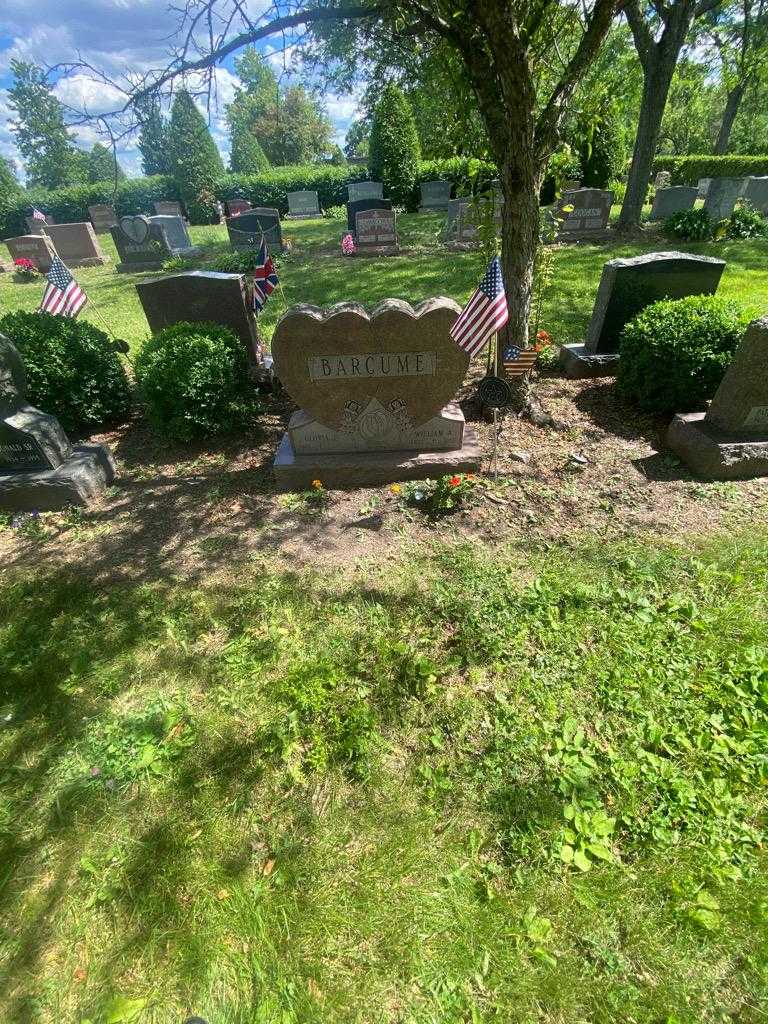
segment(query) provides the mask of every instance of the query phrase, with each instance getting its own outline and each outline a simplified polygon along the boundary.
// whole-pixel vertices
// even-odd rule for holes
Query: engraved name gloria
[[[313,357],[308,360],[309,378],[314,381],[329,381],[416,376],[431,376],[436,373],[436,352],[411,352],[409,353],[373,353],[343,356],[339,355],[328,355]]]

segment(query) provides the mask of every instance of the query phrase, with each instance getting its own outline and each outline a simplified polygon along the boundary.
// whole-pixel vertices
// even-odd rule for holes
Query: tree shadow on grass
[[[615,380],[611,378],[601,378],[580,390],[573,400],[576,407],[607,433],[631,440],[643,439],[655,448],[660,448],[667,424],[667,419],[640,412],[618,389]]]

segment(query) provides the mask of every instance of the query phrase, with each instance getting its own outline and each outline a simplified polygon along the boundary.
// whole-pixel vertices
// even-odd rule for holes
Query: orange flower
[[[551,344],[551,335],[547,331],[542,329],[538,331],[536,337],[538,341],[544,345]]]
[[[311,484],[312,488],[318,490],[322,489],[322,481],[318,479],[314,479]]]
[[[455,487],[461,485],[461,477],[456,475],[450,478],[449,483],[451,487]]]

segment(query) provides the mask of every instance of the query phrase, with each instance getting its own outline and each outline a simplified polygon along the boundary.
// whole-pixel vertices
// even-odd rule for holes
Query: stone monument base
[[[567,376],[572,379],[590,378],[616,375],[618,369],[619,353],[588,353],[584,344],[562,345],[560,355],[560,363]]]
[[[23,511],[49,511],[62,509],[70,505],[86,505],[100,495],[113,481],[115,474],[115,466],[110,450],[104,445],[84,445],[73,448],[71,456],[55,469],[10,473],[0,472],[0,510],[16,512]]]
[[[372,246],[362,245],[356,242],[355,256],[370,257],[395,256],[400,254],[400,248],[396,245],[390,245]]]
[[[768,476],[768,433],[761,436],[740,437],[720,430],[705,420],[705,413],[686,413],[675,416],[667,431],[666,441],[669,448],[698,475],[711,480],[732,480]]]
[[[324,219],[324,214],[320,211],[316,212],[300,213],[288,213],[283,215],[281,219],[293,221],[296,220],[301,220]]]
[[[142,273],[146,271],[161,270],[166,260],[171,258],[171,253],[156,261],[150,261],[118,263],[115,268],[117,273]]]

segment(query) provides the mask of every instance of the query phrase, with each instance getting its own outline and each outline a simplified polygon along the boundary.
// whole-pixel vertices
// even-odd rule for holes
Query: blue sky
[[[84,59],[114,76],[130,71],[137,72],[163,65],[176,15],[168,13],[168,0],[3,0],[0,4],[0,153],[17,161],[18,157],[8,125],[7,87],[10,83],[9,64],[13,56],[47,66],[75,59],[79,49]],[[56,90],[63,102],[80,107],[85,103],[94,112],[111,108],[116,98],[81,75],[57,82]],[[228,145],[223,116],[224,106],[232,96],[235,82],[231,61],[217,72],[218,109],[211,109],[211,128],[226,161]],[[342,144],[347,129],[357,112],[357,97],[325,93],[324,100],[327,112],[333,123],[337,141]],[[276,52],[279,40],[261,42],[260,48],[278,71],[291,77],[291,53]],[[126,143],[119,152],[120,161],[128,174],[137,175],[142,172],[135,139]],[[90,148],[99,138],[91,128],[76,129],[76,139],[83,148]],[[256,8],[260,0],[249,0],[250,9]]]

